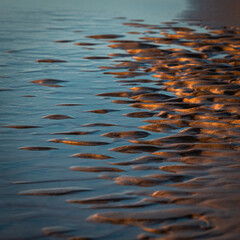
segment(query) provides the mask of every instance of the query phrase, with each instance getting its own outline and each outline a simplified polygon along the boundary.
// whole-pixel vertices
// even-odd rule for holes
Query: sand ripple
[[[3,127],[12,128],[19,129],[23,129],[36,128],[40,128],[41,126],[26,125],[8,125],[4,126],[0,126]]]
[[[47,147],[41,147],[35,146],[32,146],[28,147],[20,147],[19,149],[27,150],[32,151],[41,151],[54,150],[59,148]]]
[[[66,81],[54,79],[41,79],[39,80],[29,81],[32,83],[40,84],[41,85],[51,87],[63,87],[57,83],[67,82]]]
[[[70,157],[74,157],[84,158],[91,159],[102,159],[100,160],[108,159],[112,158],[112,157],[105,155],[98,154],[88,153],[77,153],[79,154],[75,154]]]
[[[144,24],[137,21],[123,23],[124,30],[133,27],[142,29],[144,33],[131,31],[135,38],[118,40],[126,34],[105,34],[85,36],[101,43],[75,43],[75,45],[85,46],[109,44],[109,50],[114,52],[107,55],[82,57],[90,61],[109,59],[110,65],[99,67],[106,78],[117,78],[106,92],[98,93],[94,97],[101,100],[101,108],[83,112],[83,116],[91,115],[96,122],[90,123],[81,123],[82,127],[91,127],[89,131],[63,130],[51,134],[58,135],[72,135],[72,139],[81,134],[84,140],[68,139],[50,139],[47,144],[61,143],[71,145],[81,146],[82,152],[68,154],[71,161],[78,161],[79,166],[72,166],[66,170],[79,171],[70,174],[100,174],[95,179],[98,189],[81,198],[67,200],[66,205],[80,206],[74,203],[91,205],[83,208],[89,216],[88,221],[93,224],[102,223],[122,225],[124,230],[131,229],[142,234],[129,238],[138,239],[217,239],[238,239],[240,231],[239,200],[240,176],[239,172],[240,130],[240,98],[239,58],[240,54],[239,29],[231,28],[201,30],[197,27],[171,22],[154,25]],[[92,190],[87,188],[71,187],[35,189],[21,191],[19,195],[43,195],[54,196]],[[71,119],[75,127],[80,125],[73,117],[67,115],[53,114],[42,118],[57,120],[64,125]],[[52,79],[41,79],[30,82],[50,87],[59,87],[62,80]],[[42,229],[47,236],[59,236],[66,231],[56,227]],[[36,151],[58,149],[50,147],[30,147],[20,147],[24,150]],[[23,129],[39,127],[28,125],[6,125],[1,127]],[[66,61],[50,59],[40,59],[36,62],[55,63]],[[111,138],[111,142],[97,141],[103,137]],[[71,239],[90,239],[79,236]],[[65,146],[68,152],[72,150],[70,146]],[[132,154],[138,154],[136,158],[131,159]],[[98,126],[98,131],[90,130]],[[142,75],[146,76],[142,79],[137,79]],[[121,83],[120,90],[115,89]],[[116,53],[116,48],[123,52]],[[86,167],[86,162],[92,163]],[[121,192],[122,189],[131,191]],[[56,42],[70,42],[65,40]],[[111,107],[116,104],[116,109]],[[86,179],[83,184],[87,185]]]
[[[102,136],[110,138],[126,138],[130,137],[131,138],[142,138],[146,137],[150,135],[149,133],[142,131],[124,131],[122,132],[110,132],[102,135]]]
[[[131,196],[126,196],[122,194],[111,194],[102,196],[88,198],[84,199],[80,199],[68,200],[66,201],[72,203],[87,204],[103,204],[111,202],[119,202],[125,200],[133,199],[133,197]]]
[[[69,168],[71,169],[70,170],[76,171],[91,172],[123,172],[124,170],[118,168],[106,167],[85,167],[77,166],[73,166]]]
[[[55,120],[70,119],[74,118],[66,115],[56,114],[52,114],[54,115],[50,115],[43,117],[43,118]]]
[[[92,190],[88,188],[70,187],[66,187],[64,188],[56,188],[38,189],[34,189],[23,191],[18,194],[23,195],[47,195],[52,196],[61,195],[70,194],[83,191],[87,191]]]
[[[62,139],[52,139],[47,141],[57,143],[62,143],[71,145],[84,146],[94,146],[105,145],[109,144],[108,142],[92,141],[82,141],[78,140]]]
[[[56,59],[37,59],[36,62],[43,63],[63,63],[67,61]]]
[[[166,239],[205,239],[211,237],[215,239],[235,239],[239,231],[234,206],[238,205],[239,194],[235,191],[239,183],[239,163],[238,159],[239,149],[239,64],[239,31],[234,30],[211,30],[207,33],[198,33],[195,29],[187,27],[172,27],[170,22],[160,36],[139,38],[143,41],[121,40],[112,40],[111,48],[119,48],[125,50],[136,62],[123,62],[113,68],[121,67],[122,72],[110,72],[120,78],[125,75],[131,78],[135,76],[125,71],[131,68],[138,71],[144,66],[143,71],[152,73],[156,79],[155,84],[160,88],[140,87],[130,88],[128,92],[108,93],[98,94],[98,96],[121,97],[130,98],[135,101],[130,107],[150,110],[146,112],[142,111],[125,114],[129,117],[157,117],[157,119],[143,120],[150,124],[138,127],[159,134],[167,131],[168,136],[145,140],[129,140],[133,145],[120,146],[109,150],[125,153],[152,153],[156,156],[143,156],[133,160],[110,162],[111,165],[133,166],[132,170],[145,171],[155,171],[156,173],[141,177],[131,176],[121,176],[109,178],[117,184],[125,186],[131,185],[145,187],[151,187],[166,183],[170,186],[169,190],[158,190],[152,193],[151,197],[159,199],[159,204],[168,204],[171,209],[148,212],[119,212],[97,213],[90,217],[89,221],[129,225],[136,225],[147,232],[166,236]],[[143,24],[139,23],[123,23],[138,28],[161,29],[161,26]],[[159,49],[156,44],[175,44],[174,48]],[[142,235],[138,239],[161,239]],[[129,84],[134,84],[138,81],[125,80],[127,81],[117,80]],[[171,208],[171,204],[176,204],[178,208]],[[173,93],[170,98],[167,92]],[[219,237],[222,233],[226,238]],[[218,53],[225,54],[223,58]],[[227,229],[233,229],[229,234]],[[185,45],[188,49],[180,47]],[[122,102],[132,103],[126,100]],[[108,65],[107,69],[112,69]],[[162,164],[167,162],[172,164]]]

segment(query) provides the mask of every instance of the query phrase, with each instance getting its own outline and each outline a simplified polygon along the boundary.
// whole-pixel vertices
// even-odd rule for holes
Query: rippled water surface
[[[235,239],[239,232],[238,223],[239,219],[232,206],[238,209],[239,161],[239,29],[209,30],[189,25],[184,22],[173,21],[186,7],[186,1],[147,1],[23,1],[2,1],[0,9],[0,54],[1,136],[1,201],[1,239],[195,239]],[[229,223],[225,228],[220,229],[226,219]]]

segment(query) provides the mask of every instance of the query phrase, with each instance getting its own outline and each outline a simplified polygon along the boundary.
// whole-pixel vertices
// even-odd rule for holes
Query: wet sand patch
[[[139,112],[134,112],[126,114],[124,114],[125,116],[133,118],[146,118],[153,117],[155,113],[153,112],[147,112],[141,111]]]
[[[57,59],[37,59],[34,61],[41,63],[64,63],[68,61]]]
[[[87,191],[93,190],[89,188],[71,187],[66,187],[64,188],[55,188],[37,189],[33,189],[20,192],[18,193],[21,195],[35,195],[44,196],[42,195],[50,196],[54,196],[70,194],[78,192]]]
[[[11,91],[14,89],[0,89],[0,92]]]
[[[72,119],[74,118],[66,115],[56,114],[52,114],[54,115],[49,115],[41,118],[55,120],[58,120],[68,119]]]
[[[52,133],[52,135],[86,135],[95,133],[97,131],[70,131],[68,132],[60,132]]]
[[[190,207],[187,207],[183,209],[166,210],[158,211],[152,212],[154,211],[135,213],[120,213],[122,212],[114,213],[108,213],[96,214],[90,217],[89,220],[95,222],[110,222],[114,224],[131,224],[145,222],[161,222],[164,220],[174,220],[178,218],[180,219],[185,217],[187,218],[191,218],[191,216],[199,214],[202,212],[204,212],[203,209],[194,210]]]
[[[104,96],[113,97],[130,97],[132,93],[129,91],[125,91],[127,92],[116,92],[102,93],[95,95],[97,96],[101,96],[106,97]]]
[[[90,112],[100,114],[105,114],[111,112],[119,111],[120,110],[112,109],[99,109],[95,110],[90,110],[85,112]]]
[[[126,196],[123,194],[108,194],[110,195],[105,195],[99,196],[83,199],[78,199],[68,200],[66,201],[70,203],[87,204],[103,204],[111,202],[118,202],[131,199],[135,198],[131,196]]]
[[[72,40],[57,40],[53,42],[60,43],[69,43],[74,41]]]
[[[121,185],[125,186],[132,185],[142,187],[151,187],[155,186],[159,184],[159,181],[154,179],[143,177],[133,177],[125,176],[121,176],[114,179],[115,183]]]
[[[74,157],[80,158],[93,159],[98,159],[102,160],[114,158],[106,155],[99,154],[89,153],[77,153],[79,154],[75,154],[70,157]]]
[[[87,57],[84,57],[84,59],[95,60],[107,59],[111,59],[111,57],[105,56],[91,56]]]
[[[23,97],[27,97],[31,98],[32,97],[37,97],[33,95],[23,95]]]
[[[4,127],[9,128],[22,129],[37,128],[41,128],[41,126],[37,126],[27,125],[7,125],[3,126],[0,127]]]
[[[32,146],[28,147],[21,147],[18,149],[33,151],[45,151],[52,150],[56,150],[59,148],[49,147],[43,147]]]
[[[96,35],[86,36],[87,38],[102,39],[112,39],[119,38],[123,37],[123,35],[111,34],[104,34],[100,35]]]
[[[46,227],[42,228],[42,232],[47,236],[53,236],[60,237],[64,237],[64,234],[67,233],[71,232],[73,230],[71,229],[66,227],[60,226],[48,226],[50,227]]]
[[[63,103],[61,104],[56,104],[56,106],[67,106],[65,107],[72,106],[83,106],[84,104],[68,103]]]
[[[149,133],[142,131],[124,131],[120,132],[110,132],[102,135],[102,136],[110,138],[126,138],[130,137],[131,138],[143,138],[149,136],[147,135],[151,135]]]
[[[63,87],[57,83],[67,82],[68,81],[53,79],[41,79],[39,80],[34,80],[29,82],[39,84],[41,85],[51,87]]]
[[[74,166],[70,167],[70,170],[76,171],[89,172],[123,172],[126,170],[118,169],[120,168],[106,167],[85,167],[77,166]]]
[[[109,164],[116,165],[124,165],[122,166],[129,165],[134,165],[145,164],[157,162],[163,162],[164,160],[164,158],[160,157],[153,156],[149,155],[151,156],[143,156],[133,160],[120,162],[113,162]]]
[[[74,43],[75,45],[84,46],[93,46],[97,45],[97,43],[93,43],[81,42],[77,42],[79,43]]]
[[[116,124],[106,123],[91,123],[82,125],[84,127],[97,127],[102,126],[100,127],[105,127],[118,126]]]
[[[138,145],[126,145],[128,146],[123,146],[110,149],[110,151],[113,151],[125,153],[136,153],[149,152],[153,152],[159,150],[159,148],[155,146]]]
[[[61,143],[72,145],[81,146],[97,146],[106,145],[110,143],[108,142],[92,141],[82,141],[78,140],[62,139],[50,139],[52,140],[48,140],[48,142]]]
[[[131,104],[136,102],[137,101],[127,100],[112,100],[113,103],[120,104]]]

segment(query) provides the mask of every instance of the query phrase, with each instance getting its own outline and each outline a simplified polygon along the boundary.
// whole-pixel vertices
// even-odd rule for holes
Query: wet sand
[[[182,15],[185,17],[189,20],[189,19],[196,20],[196,22],[201,22],[201,24],[205,24],[212,27],[225,27],[223,26],[231,27],[231,26],[235,27],[239,27],[240,11],[240,5],[238,0],[200,0],[202,1],[194,0],[188,0],[189,4],[188,10]]]
[[[30,103],[25,113],[31,109],[31,114],[21,121],[23,113],[17,111],[17,116],[2,124],[1,129],[5,137],[2,145],[7,147],[3,152],[5,160],[3,163],[6,170],[1,184],[4,190],[1,207],[12,211],[3,214],[5,223],[2,233],[3,239],[65,239],[69,240],[88,239],[139,239],[143,240],[172,239],[200,239],[233,240],[238,239],[240,233],[239,194],[240,182],[239,165],[240,137],[240,69],[239,65],[240,47],[240,28],[232,26],[221,28],[210,27],[206,28],[183,21],[174,21],[155,24],[145,23],[143,19],[127,19],[121,18],[109,19],[118,31],[106,34],[106,30],[99,34],[81,33],[80,40],[59,40],[51,41],[50,46],[69,44],[62,52],[67,51],[74,46],[74,52],[55,57],[47,56],[32,60],[40,68],[39,72],[48,72],[32,79],[26,77],[27,92],[36,96],[37,100]],[[51,78],[52,71],[61,72],[61,78]],[[74,78],[63,73],[70,68]],[[81,58],[74,55],[78,48]],[[79,62],[87,67],[79,69]],[[70,60],[76,57],[73,66]],[[9,140],[13,141],[12,145],[8,144]],[[28,98],[24,98],[24,105]],[[14,174],[8,174],[12,170]]]
[[[98,223],[107,223],[137,226],[147,233],[138,236],[138,239],[176,239],[237,239],[240,232],[238,216],[240,195],[237,190],[240,186],[239,179],[239,116],[240,108],[239,87],[239,28],[210,29],[202,33],[191,27],[178,27],[174,24],[155,26],[141,24],[129,23],[132,27],[150,29],[163,29],[160,36],[143,37],[136,41],[117,40],[108,47],[123,49],[132,57],[133,61],[124,61],[125,68],[123,73],[129,78],[141,69],[146,78],[151,74],[155,77],[154,88],[144,87],[133,87],[124,93],[113,92],[99,95],[113,97],[126,97],[137,101],[129,106],[138,109],[149,110],[149,112],[140,111],[132,117],[148,118],[142,121],[148,123],[138,128],[152,132],[168,132],[168,136],[144,140],[130,140],[128,145],[115,148],[109,150],[133,154],[140,152],[149,153],[138,159],[111,163],[120,166],[132,165],[132,170],[128,174],[112,178],[116,184],[127,186],[149,187],[163,185],[171,188],[167,190],[162,190],[142,192],[141,195],[145,197],[144,201],[157,206],[151,211],[133,212],[135,211],[97,213],[89,217],[90,221]],[[136,178],[132,173],[135,169],[146,173]],[[173,164],[159,167],[158,162],[168,162]],[[167,210],[158,210],[158,204],[166,206]],[[107,72],[110,74],[122,76],[122,72]],[[163,44],[179,46],[174,48],[164,47]],[[118,208],[123,206],[107,206],[100,208]],[[168,92],[174,93],[174,96],[166,97]],[[88,203],[79,200],[78,203]],[[133,83],[137,82],[136,78]]]

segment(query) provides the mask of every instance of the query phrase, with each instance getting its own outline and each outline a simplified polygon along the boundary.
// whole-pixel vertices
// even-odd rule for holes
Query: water
[[[18,129],[1,127],[1,239],[49,239],[42,232],[42,228],[48,226],[61,226],[68,227],[71,231],[70,235],[99,236],[113,232],[114,238],[123,239],[122,227],[104,227],[84,221],[96,211],[87,209],[65,202],[71,196],[23,196],[17,194],[21,191],[31,189],[59,187],[91,187],[96,193],[85,192],[84,197],[101,194],[125,191],[121,186],[117,187],[111,182],[98,180],[96,173],[70,171],[68,167],[76,165],[91,166],[106,165],[99,160],[71,158],[70,155],[82,152],[91,152],[109,155],[109,148],[121,145],[121,141],[117,142],[108,139],[110,146],[83,147],[55,144],[46,141],[55,137],[63,138],[64,136],[50,135],[55,132],[99,130],[95,133],[82,136],[66,136],[70,138],[91,141],[107,141],[100,135],[112,130],[119,131],[136,129],[140,121],[122,116],[132,111],[125,105],[112,103],[106,99],[94,95],[107,91],[121,91],[127,88],[113,81],[113,77],[109,75],[103,75],[99,66],[108,64],[113,60],[88,60],[82,58],[90,56],[105,56],[113,51],[107,47],[108,42],[85,38],[85,36],[97,34],[124,34],[131,28],[120,24],[125,21],[114,17],[142,18],[151,23],[157,23],[170,20],[186,6],[182,3],[177,9],[172,4],[180,3],[177,1],[150,1],[145,9],[146,1],[75,1],[1,1],[0,5],[1,13],[0,42],[1,88],[7,91],[1,91],[1,125],[36,125],[42,128]],[[29,81],[47,78],[64,80],[63,87],[55,88],[29,83]],[[18,149],[18,147],[37,146],[58,147],[59,150],[32,152]],[[81,125],[96,122],[108,122],[119,125],[115,128],[103,127],[84,128]],[[100,108],[112,108],[120,111],[110,113],[105,116],[84,111]],[[53,120],[41,118],[51,114],[64,114],[74,117],[68,120]],[[39,63],[34,60],[43,58],[63,59],[67,63]],[[98,43],[91,48],[73,45],[78,42]],[[111,152],[111,156],[119,160],[126,159],[125,154]],[[56,43],[55,40],[72,40],[68,43]],[[70,104],[82,104],[74,106],[57,106],[57,104]],[[30,184],[13,184],[19,181],[30,181]],[[82,193],[75,193],[74,198],[81,197]],[[121,231],[120,236],[114,236],[115,231]]]
[[[141,223],[120,224],[100,223],[89,221],[88,217],[97,213],[118,211],[125,213],[155,212],[178,208],[175,203],[163,204],[150,199],[150,195],[157,190],[170,190],[167,185],[154,182],[146,186],[139,184],[116,184],[113,180],[118,176],[140,177],[156,173],[156,170],[134,170],[131,165],[113,165],[119,162],[126,162],[142,156],[153,156],[147,152],[131,154],[108,150],[117,147],[134,144],[127,141],[137,138],[108,138],[101,135],[111,132],[144,131],[150,135],[143,139],[148,140],[171,135],[168,131],[149,131],[138,128],[146,124],[142,120],[160,118],[132,118],[124,115],[134,112],[141,111],[158,113],[158,110],[132,108],[127,104],[115,104],[112,100],[133,100],[129,98],[121,98],[101,97],[96,94],[122,91],[127,93],[131,87],[148,87],[157,88],[157,92],[172,96],[176,96],[172,92],[163,90],[161,85],[157,85],[151,72],[140,76],[124,78],[120,76],[105,73],[125,71],[127,68],[110,70],[100,67],[113,65],[132,60],[131,56],[112,57],[108,59],[93,59],[97,57],[107,57],[113,53],[127,54],[124,50],[109,47],[109,40],[126,40],[139,41],[140,37],[159,36],[160,29],[136,28],[122,23],[154,24],[166,27],[162,22],[169,22],[178,17],[188,7],[185,0],[98,1],[94,0],[68,1],[8,1],[2,0],[0,4],[0,61],[1,115],[0,124],[1,138],[1,182],[1,217],[1,239],[72,239],[77,236],[87,237],[94,239],[135,239],[145,231]],[[94,209],[93,205],[71,203],[66,201],[99,196],[109,194],[131,198],[115,202],[113,197],[103,205],[97,204]],[[83,146],[60,143],[55,143],[52,139],[98,142],[107,142],[106,145]],[[113,158],[103,160],[91,158],[76,158],[71,156],[78,153],[88,153],[106,155]],[[30,82],[38,79],[54,79],[66,81],[58,83],[61,87],[42,85]],[[103,39],[85,38],[96,34],[115,34],[124,36],[116,39]],[[100,172],[78,171],[69,170],[71,166],[94,167]],[[165,160],[154,163],[154,167],[172,166],[177,162]],[[64,189],[70,191],[72,187],[83,188],[90,188],[89,191],[61,194]],[[39,147],[58,148],[45,151],[29,151],[22,148]],[[115,167],[125,172],[113,172],[99,171],[100,167]],[[56,114],[64,115],[72,118],[57,120],[43,117]],[[148,79],[148,83],[119,82],[119,80]],[[89,111],[97,109],[107,109],[114,110],[104,114],[97,114]],[[66,61],[52,63],[35,61],[43,59],[56,59]],[[143,62],[137,72],[141,72],[152,64]],[[110,126],[83,126],[92,123],[113,124]],[[174,43],[166,45],[158,44],[161,49],[175,47]],[[60,134],[77,130],[85,135]],[[45,189],[56,188],[53,196]],[[180,212],[177,221],[185,221]],[[185,26],[185,22],[178,22],[177,27]],[[94,45],[78,45],[74,43],[89,43]],[[170,217],[166,224],[175,223]],[[178,133],[180,129],[174,129],[171,134]],[[40,195],[39,189],[44,189],[44,195]],[[36,126],[36,128],[24,128],[23,126]],[[158,175],[166,172],[158,169]],[[29,196],[25,191],[33,190]],[[67,42],[57,42],[55,41],[67,40]],[[145,204],[144,208],[138,201]],[[135,203],[137,207],[130,205]]]

